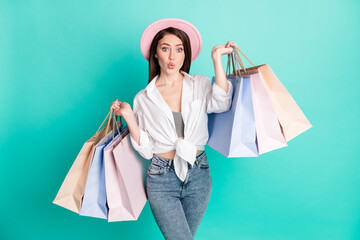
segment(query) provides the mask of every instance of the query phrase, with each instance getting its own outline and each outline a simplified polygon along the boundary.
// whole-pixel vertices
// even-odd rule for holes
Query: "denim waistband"
[[[173,167],[173,159],[171,159],[160,157],[154,154],[151,160],[153,163],[153,161],[160,165],[164,166],[165,167],[169,166],[170,168]],[[204,150],[202,151],[196,155],[196,157],[195,164],[199,165],[204,158],[206,157],[205,151]],[[189,163],[188,164],[189,166]]]

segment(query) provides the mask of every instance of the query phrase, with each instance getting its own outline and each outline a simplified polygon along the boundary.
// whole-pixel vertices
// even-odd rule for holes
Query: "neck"
[[[161,71],[160,75],[156,82],[159,85],[173,85],[177,83],[182,79],[183,75],[182,73],[178,72],[172,73],[168,73]]]

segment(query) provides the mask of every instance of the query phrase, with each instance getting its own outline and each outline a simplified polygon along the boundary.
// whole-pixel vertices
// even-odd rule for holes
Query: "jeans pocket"
[[[209,168],[209,163],[206,156],[201,160],[200,164],[200,168],[206,168],[204,169]]]
[[[148,171],[148,174],[157,175],[163,174],[165,172],[166,168],[164,166],[154,163],[150,163]]]

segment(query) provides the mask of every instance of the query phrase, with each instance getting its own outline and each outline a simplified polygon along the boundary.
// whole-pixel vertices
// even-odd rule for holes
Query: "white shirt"
[[[163,98],[155,83],[159,76],[155,76],[145,89],[141,90],[134,98],[133,107],[134,114],[140,128],[140,145],[130,136],[134,149],[138,151],[140,155],[146,159],[151,159],[154,153],[164,153],[176,150],[174,158],[174,167],[176,174],[181,181],[185,180],[188,168],[187,161],[192,167],[196,159],[196,154],[197,150],[204,150],[208,140],[208,118],[207,113],[217,113],[226,111],[230,109],[232,99],[233,87],[228,79],[229,88],[227,93],[215,83],[211,86],[211,79],[201,74],[190,75],[180,69],[180,71],[184,76],[183,81],[181,101],[181,113],[184,123],[184,139],[178,138],[172,112],[170,108]]]

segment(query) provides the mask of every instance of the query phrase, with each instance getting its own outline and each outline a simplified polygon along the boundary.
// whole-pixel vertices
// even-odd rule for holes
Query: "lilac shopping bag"
[[[255,121],[253,108],[251,79],[247,77],[227,76],[227,79],[230,80],[235,90],[233,94],[232,103],[231,107],[228,111],[220,113],[213,113],[209,114],[208,119],[209,138],[207,144],[209,146],[223,155],[227,157],[258,157],[258,152],[256,144],[256,140]],[[214,82],[216,77],[212,77],[212,85]]]
[[[89,173],[86,183],[85,190],[79,215],[107,219],[108,213],[108,209],[106,195],[105,173],[104,160],[104,149],[107,145],[114,137],[114,136],[119,134],[118,129],[112,129],[103,141],[99,142],[96,146]]]
[[[105,176],[106,188],[107,202],[109,210],[108,213],[108,220],[109,222],[113,221],[115,214],[116,216],[118,206],[122,204],[122,195],[120,190],[124,188],[123,184],[123,180],[122,182],[121,177],[118,173],[116,166],[114,157],[112,152],[115,146],[119,144],[119,143],[128,133],[127,127],[125,127],[121,135],[117,135],[112,142],[108,144],[104,151]]]
[[[143,167],[142,160],[133,148],[131,144],[128,128],[122,135],[121,140],[117,142],[112,151],[114,163],[117,171],[111,171],[113,182],[112,187],[109,193],[111,193],[109,204],[109,212],[108,221],[111,222],[116,221],[137,220],[147,201],[147,198],[143,176]],[[106,164],[110,162],[111,157],[105,158]],[[108,171],[107,175],[111,173]]]
[[[119,169],[118,170],[113,151],[115,147],[119,145],[129,133],[127,126],[123,127],[122,134],[115,137],[113,141],[108,144],[104,151],[105,176],[106,180],[106,189],[108,208],[109,208],[108,215],[108,221],[111,222],[118,221],[137,220],[138,215],[134,216],[134,212],[132,209],[126,188],[127,188],[124,181]],[[130,161],[134,161],[131,158]],[[123,146],[119,146],[120,148]]]

